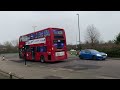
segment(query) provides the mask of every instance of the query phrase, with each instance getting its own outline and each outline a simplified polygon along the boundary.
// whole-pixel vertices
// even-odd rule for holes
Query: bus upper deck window
[[[50,34],[48,30],[45,30],[44,33],[44,37],[49,36],[50,36]]]
[[[38,38],[38,34],[36,32],[34,35],[35,40],[36,39]]]
[[[43,36],[43,31],[41,31],[37,33],[38,38],[42,38]]]
[[[31,40],[34,39],[34,34],[31,34],[30,37]]]

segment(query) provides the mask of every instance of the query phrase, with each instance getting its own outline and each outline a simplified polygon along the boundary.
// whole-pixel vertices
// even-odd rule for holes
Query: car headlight
[[[107,57],[107,54],[106,55]]]
[[[100,54],[96,54],[98,56],[102,56]]]

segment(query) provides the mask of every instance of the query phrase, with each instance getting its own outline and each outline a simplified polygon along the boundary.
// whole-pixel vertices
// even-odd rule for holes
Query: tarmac
[[[4,61],[2,57],[0,57],[0,72],[7,74],[8,77],[9,75],[9,78],[16,79],[92,79],[107,78],[103,76],[102,78],[102,76],[100,77],[95,75],[94,76],[92,71],[92,73],[83,71],[78,71],[78,72],[73,70],[62,68],[58,68],[54,67],[55,64],[51,66],[54,66],[52,67],[48,67],[45,65],[39,62],[33,62],[33,63],[29,61],[28,60],[27,65],[24,64],[24,60],[19,60],[21,59],[14,57],[16,58],[5,58],[5,59]],[[120,60],[119,58],[118,60]],[[110,78],[109,76],[108,78]]]
[[[37,62],[36,61],[37,65],[35,64],[29,64],[29,61],[26,66],[23,61],[22,59],[20,62],[19,58],[12,59],[15,60],[19,60],[19,62],[14,62],[8,59],[2,60],[2,56],[0,59],[0,71],[4,72],[5,73],[9,75],[7,76],[13,75],[12,78],[13,79],[77,79],[92,78],[92,76],[88,77],[88,73],[86,72],[87,73],[76,72],[72,70],[67,70],[63,68],[47,67],[43,65],[39,65],[38,63],[40,63],[41,62]],[[95,78],[94,75],[93,78]]]

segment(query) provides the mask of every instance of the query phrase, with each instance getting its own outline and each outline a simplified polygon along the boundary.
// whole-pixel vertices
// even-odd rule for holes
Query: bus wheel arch
[[[43,63],[45,62],[45,58],[42,54],[40,57],[40,62]]]

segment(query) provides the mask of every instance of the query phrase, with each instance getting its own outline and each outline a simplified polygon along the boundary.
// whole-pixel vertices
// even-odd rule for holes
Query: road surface
[[[53,63],[44,63],[29,61],[27,61],[27,66],[24,65],[24,60],[20,59],[19,59],[17,54],[8,54],[10,55],[5,55],[5,59],[7,60],[2,60],[2,57],[0,60],[0,69],[5,71],[7,72],[11,72],[18,76],[19,77],[21,77],[25,79],[120,79],[120,60],[118,59],[114,59],[110,58],[104,61],[86,60],[80,60],[78,57],[74,56],[70,56],[66,61]]]

